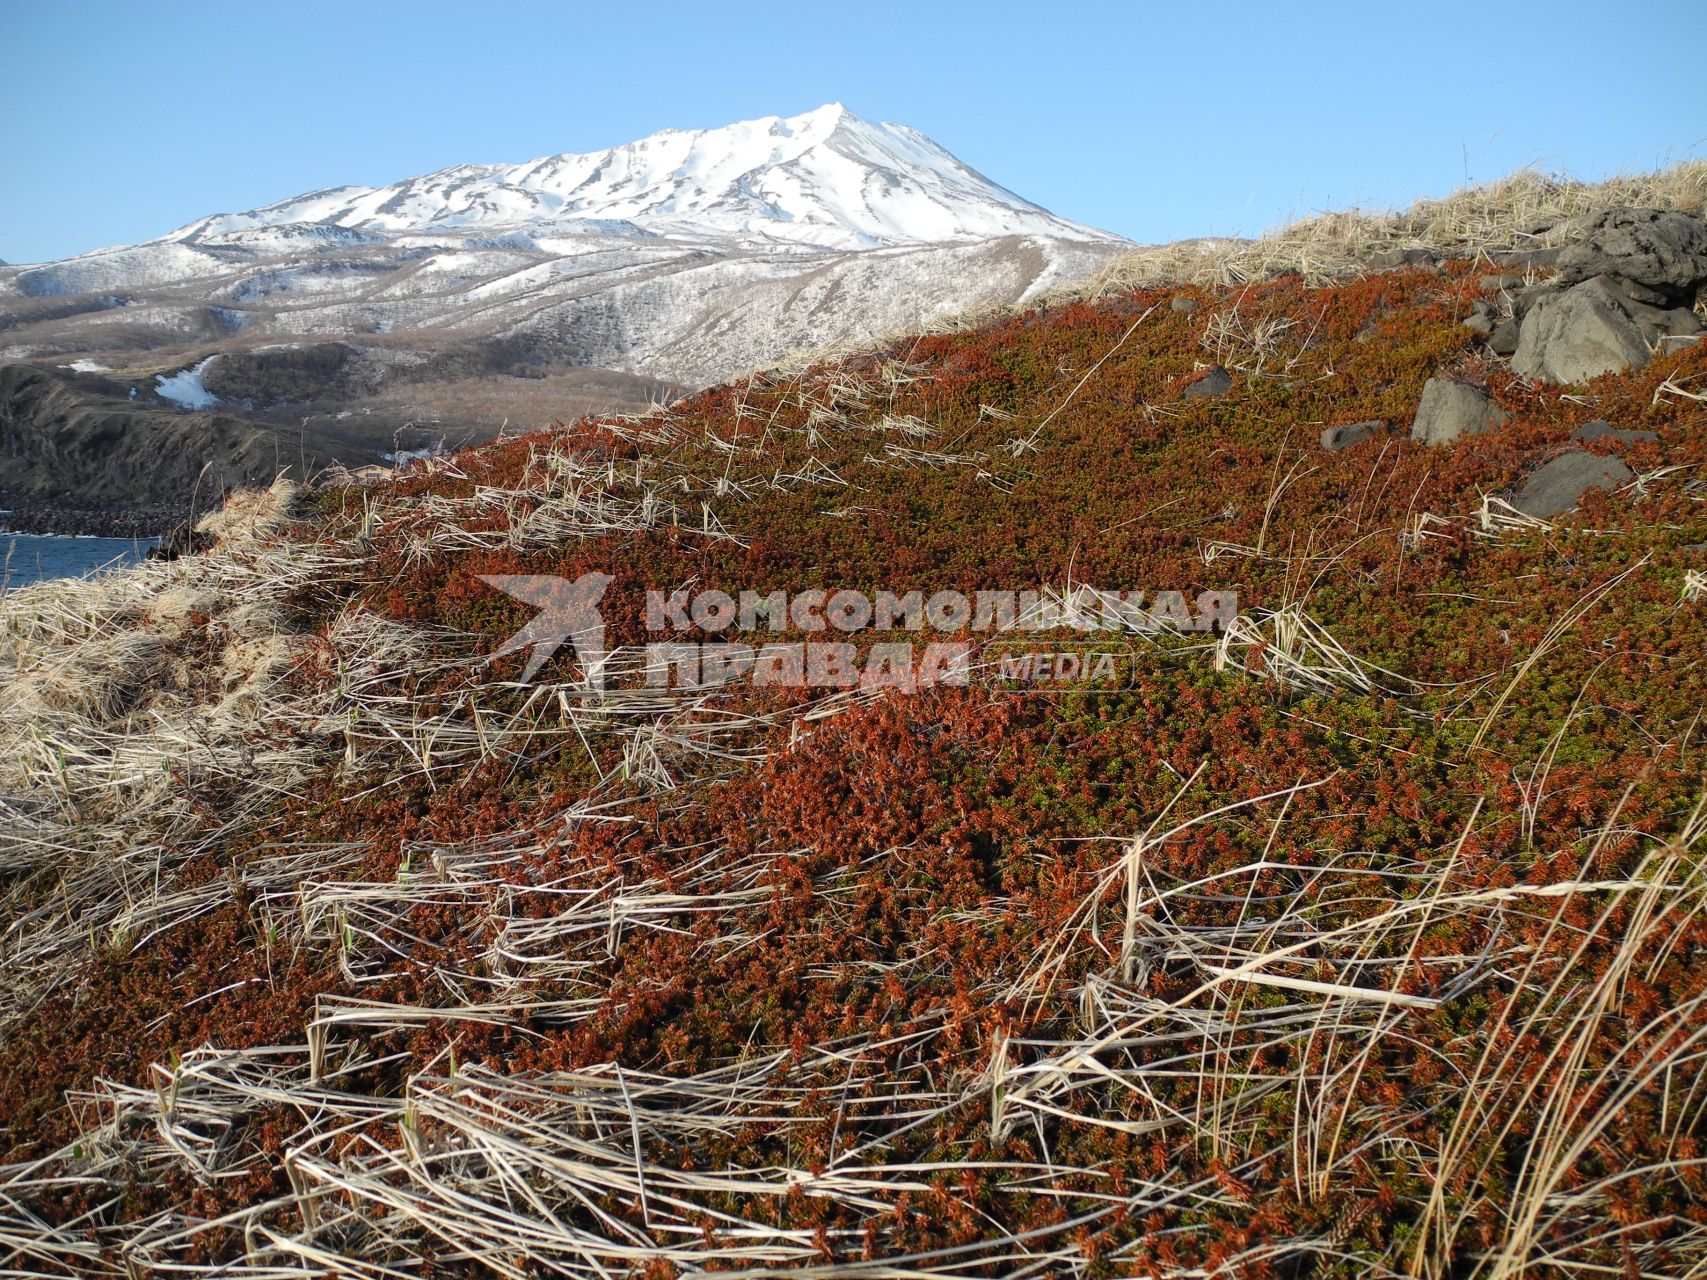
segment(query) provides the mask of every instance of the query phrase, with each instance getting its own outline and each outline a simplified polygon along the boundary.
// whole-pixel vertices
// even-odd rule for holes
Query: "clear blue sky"
[[[34,262],[160,234],[204,214],[240,209],[341,182],[377,185],[462,162],[510,161],[619,144],[665,127],[702,128],[841,101],[863,116],[912,124],[997,181],[1063,215],[1146,241],[1253,232],[1315,207],[1398,204],[1535,164],[1588,177],[1669,163],[1707,150],[1707,5],[1700,0],[1383,3],[936,3],[633,3],[224,1],[0,0],[0,259]]]

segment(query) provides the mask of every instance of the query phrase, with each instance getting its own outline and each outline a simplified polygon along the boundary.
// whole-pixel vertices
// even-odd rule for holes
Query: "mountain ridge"
[[[632,142],[585,153],[563,152],[515,163],[459,164],[378,187],[344,184],[302,193],[247,210],[207,215],[145,243],[229,244],[254,231],[304,224],[388,235],[540,227],[563,231],[633,227],[637,233],[795,244],[844,249],[974,240],[1019,233],[1114,241],[1121,237],[1058,217],[966,165],[924,134],[906,125],[871,122],[836,102],[792,117],[768,116],[711,129],[665,129]]]

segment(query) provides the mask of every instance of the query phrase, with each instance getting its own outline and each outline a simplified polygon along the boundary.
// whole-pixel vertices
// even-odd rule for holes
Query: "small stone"
[[[1484,300],[1477,300],[1470,315],[1461,320],[1461,326],[1483,336],[1491,335],[1497,324],[1497,314],[1494,308]]]
[[[1370,420],[1356,423],[1326,428],[1321,434],[1321,443],[1324,448],[1335,451],[1341,450],[1365,441],[1375,435],[1387,433],[1390,424],[1384,420]]]
[[[1426,381],[1411,430],[1411,438],[1429,446],[1449,443],[1463,436],[1484,434],[1504,423],[1508,416],[1482,389],[1441,377],[1434,377]]]
[[[1695,336],[1707,330],[1707,325],[1703,324],[1701,317],[1692,307],[1677,307],[1666,313],[1673,323],[1669,336]]]
[[[1590,489],[1612,490],[1634,479],[1634,471],[1620,459],[1576,451],[1552,459],[1532,473],[1512,500],[1511,505],[1523,514],[1537,518],[1548,518],[1573,509]]]
[[[1171,299],[1170,306],[1171,310],[1177,313],[1188,313],[1195,310],[1198,305],[1196,299],[1180,296],[1176,296]]]
[[[1656,431],[1637,431],[1633,429],[1621,429],[1596,417],[1593,422],[1586,422],[1571,433],[1571,440],[1620,440],[1627,444],[1637,444],[1650,443],[1660,438],[1660,433]]]
[[[1231,389],[1232,381],[1230,374],[1223,366],[1215,365],[1201,377],[1186,387],[1182,394],[1185,399],[1206,398],[1216,398],[1224,395]]]
[[[1518,322],[1512,318],[1498,324],[1488,338],[1487,346],[1494,354],[1509,357],[1514,353],[1518,345],[1520,333]]]
[[[1482,290],[1488,292],[1494,292],[1523,287],[1526,282],[1526,277],[1519,274],[1490,274],[1480,277],[1479,284]]]

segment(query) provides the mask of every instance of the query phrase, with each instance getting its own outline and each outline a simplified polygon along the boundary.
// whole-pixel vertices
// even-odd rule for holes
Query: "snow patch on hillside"
[[[219,357],[211,356],[197,364],[171,376],[157,375],[156,392],[160,397],[176,404],[183,410],[202,410],[212,408],[219,403],[219,399],[206,389],[202,380],[205,371]]]

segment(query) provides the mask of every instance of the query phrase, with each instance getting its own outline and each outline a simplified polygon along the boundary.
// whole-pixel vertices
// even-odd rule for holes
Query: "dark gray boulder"
[[[1512,362],[1513,369],[1527,376],[1558,383],[1581,383],[1606,373],[1645,365],[1649,358],[1648,342],[1629,312],[1630,304],[1601,280],[1592,279],[1535,303],[1523,318]]]
[[[1702,326],[1692,310],[1684,307],[1662,308],[1628,301],[1624,307],[1625,312],[1651,345],[1663,337],[1689,337],[1701,332]]]
[[[1545,519],[1573,509],[1590,489],[1597,488],[1610,491],[1634,479],[1634,471],[1620,459],[1576,451],[1551,459],[1529,476],[1511,501],[1512,506],[1525,515]]]
[[[1604,274],[1614,274],[1662,293],[1675,302],[1692,300],[1695,290],[1707,281],[1707,222],[1679,211],[1619,207],[1585,217],[1570,227],[1575,239],[1558,254],[1559,283],[1570,285]]]
[[[1495,354],[1508,357],[1516,352],[1520,334],[1518,322],[1513,318],[1500,322],[1488,337],[1487,346]]]
[[[1216,365],[1201,377],[1185,388],[1182,394],[1185,399],[1212,398],[1223,396],[1231,389],[1232,381],[1230,374],[1223,366]]]
[[[1661,318],[1662,336],[1671,337],[1693,337],[1707,330],[1694,310],[1684,307],[1676,307],[1663,313]]]
[[[1436,445],[1449,443],[1463,436],[1484,434],[1493,430],[1506,421],[1508,415],[1480,388],[1441,377],[1434,377],[1426,381],[1411,430],[1411,438],[1423,444]]]
[[[1369,420],[1361,422],[1326,428],[1321,434],[1321,443],[1324,448],[1335,451],[1341,450],[1362,442],[1374,436],[1388,433],[1389,423],[1384,420]]]
[[[1486,300],[1478,299],[1473,302],[1471,313],[1460,322],[1463,327],[1483,336],[1490,336],[1499,322],[1496,308]]]
[[[1577,428],[1572,434],[1572,439],[1585,442],[1603,439],[1609,439],[1629,444],[1658,441],[1658,436],[1656,432],[1648,430],[1614,428],[1604,420],[1594,420]]]

